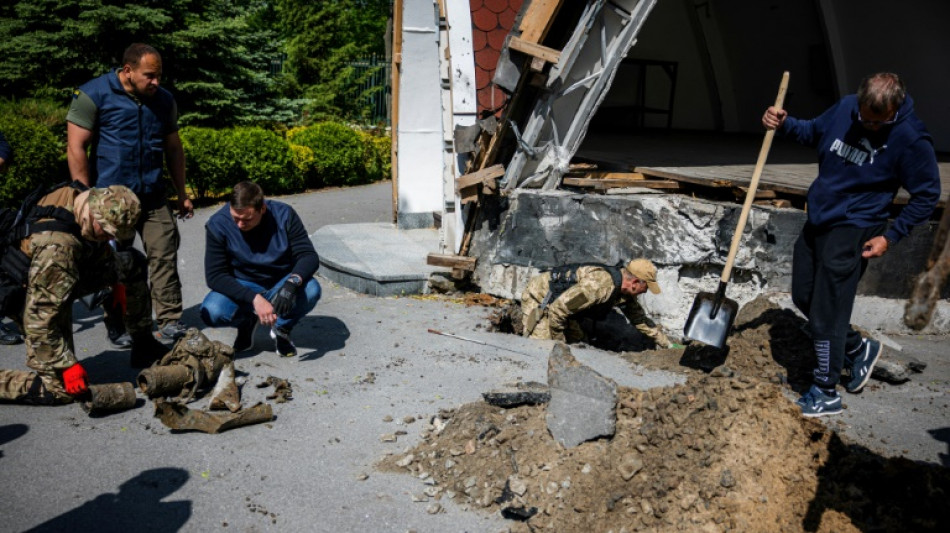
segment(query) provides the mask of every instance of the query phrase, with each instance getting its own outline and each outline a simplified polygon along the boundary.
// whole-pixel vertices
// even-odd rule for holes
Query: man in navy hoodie
[[[858,283],[871,258],[880,257],[910,232],[913,227],[929,220],[940,196],[940,179],[931,136],[915,114],[912,97],[907,96],[904,84],[895,73],[878,73],[863,79],[856,95],[847,96],[813,120],[797,119],[774,107],[767,108],[762,120],[764,126],[798,142],[818,149],[819,173],[807,194],[807,221],[793,250],[792,300],[808,319],[817,361],[812,386],[797,402],[804,416],[813,417],[841,413],[841,399],[836,390],[843,368],[850,368],[850,377],[843,384],[848,392],[857,393],[865,386],[882,351],[879,341],[862,337],[849,325]],[[910,194],[910,200],[888,227],[887,222],[894,197],[901,186]]]
[[[319,265],[319,259],[307,232],[296,212],[286,203],[265,199],[261,188],[253,182],[243,181],[234,186],[229,203],[212,215],[206,225],[205,278],[211,292],[204,298],[200,313],[204,322],[211,327],[233,326],[239,329],[234,345],[235,353],[253,347],[254,332],[258,324],[268,326],[279,356],[289,357],[297,354],[289,333],[299,320],[314,308],[321,295],[321,287],[313,277]]]

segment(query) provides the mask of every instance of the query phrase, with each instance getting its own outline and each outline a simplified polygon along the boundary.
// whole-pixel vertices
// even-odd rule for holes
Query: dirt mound
[[[448,498],[458,503],[511,517],[512,530],[595,531],[891,531],[948,530],[950,512],[945,503],[950,490],[950,471],[944,468],[882,457],[862,447],[846,443],[821,423],[802,418],[790,398],[787,382],[806,383],[810,363],[796,361],[810,349],[799,318],[761,301],[742,308],[725,366],[720,354],[693,347],[688,352],[667,350],[623,355],[629,360],[657,367],[692,368],[684,385],[647,391],[619,388],[616,435],[564,450],[547,432],[544,405],[502,409],[479,402],[440,412],[423,431],[422,442],[408,453],[387,458],[379,467],[408,472],[422,480],[417,500]]]

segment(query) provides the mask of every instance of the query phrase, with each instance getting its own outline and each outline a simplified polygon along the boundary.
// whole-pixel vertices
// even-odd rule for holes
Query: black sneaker
[[[275,350],[278,355],[282,357],[294,357],[296,354],[296,348],[290,338],[290,331],[283,328],[272,327],[270,331],[271,338],[275,340]]]
[[[844,384],[846,390],[850,393],[856,393],[861,391],[867,383],[871,376],[874,368],[883,350],[880,342],[873,339],[864,338],[861,349],[854,355],[853,360],[850,366],[850,380]]]
[[[237,353],[254,348],[254,337],[259,321],[255,318],[253,318],[238,326],[236,339],[233,344],[233,349],[235,353]]]
[[[800,408],[804,417],[817,417],[842,413],[842,404],[841,397],[835,392],[827,393],[814,384],[810,388],[796,403]]]
[[[176,322],[171,322],[159,328],[159,336],[164,339],[175,341],[184,336],[188,329],[188,328],[182,321],[174,321]]]
[[[120,328],[107,327],[107,333],[111,346],[117,349],[129,349],[132,345],[132,339],[124,327]]]

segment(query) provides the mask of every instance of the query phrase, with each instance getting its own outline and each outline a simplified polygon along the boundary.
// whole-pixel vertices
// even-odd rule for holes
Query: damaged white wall
[[[507,205],[487,206],[473,245],[473,254],[479,258],[473,280],[486,292],[500,297],[519,299],[531,275],[557,265],[590,262],[613,264],[635,257],[647,257],[657,265],[662,294],[641,296],[640,300],[656,321],[679,336],[697,292],[716,290],[741,209],[741,205],[700,200],[678,195],[648,193],[637,194],[589,195],[559,191],[519,190],[506,201]],[[742,305],[761,294],[775,294],[786,302],[791,280],[791,250],[806,216],[801,210],[754,206],[750,214],[726,295]],[[860,296],[874,299],[874,306],[857,305],[855,323],[886,332],[909,332],[900,318],[905,297],[910,291],[910,284],[922,268],[933,239],[934,226],[919,226],[893,253],[873,262],[859,287]],[[950,311],[943,300],[927,332],[946,332],[950,327]]]
[[[433,213],[442,211],[443,158],[443,131],[440,86],[439,30],[437,6],[433,0],[403,0],[402,52],[400,77],[397,170],[398,226],[405,229],[433,227]]]

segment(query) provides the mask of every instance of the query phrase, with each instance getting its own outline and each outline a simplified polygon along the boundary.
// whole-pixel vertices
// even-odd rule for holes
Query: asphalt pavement
[[[481,399],[481,394],[506,382],[521,380],[546,381],[547,356],[553,344],[485,331],[489,309],[429,298],[366,296],[320,278],[324,291],[320,303],[293,331],[300,353],[297,358],[278,358],[265,331],[259,330],[255,350],[239,354],[235,364],[245,383],[242,392],[245,407],[264,400],[273,389],[257,387],[270,375],[292,382],[293,401],[273,405],[276,418],[270,423],[238,428],[219,434],[171,431],[154,418],[152,404],[141,399],[136,409],[92,418],[77,405],[42,407],[0,404],[0,531],[289,531],[496,532],[510,525],[500,515],[465,509],[443,498],[441,513],[428,514],[428,504],[412,501],[425,485],[409,475],[378,472],[373,465],[387,454],[399,453],[419,442],[419,432],[437,411]],[[844,398],[849,409],[833,424],[872,448],[928,462],[950,465],[948,409],[949,344],[946,337],[893,339],[929,367],[904,386],[877,385],[859,395]],[[311,234],[325,225],[391,221],[391,183],[361,187],[316,192],[280,198],[296,208]],[[110,348],[100,314],[89,314],[76,304],[75,344],[93,383],[132,381],[138,373],[128,367],[128,352]],[[207,291],[203,278],[204,223],[217,207],[200,208],[193,219],[181,222],[180,270],[184,286],[185,322],[201,327],[196,310]],[[614,355],[590,349],[574,350],[578,358],[627,385],[645,387],[668,385],[683,377],[659,372],[626,373]],[[4,368],[25,368],[23,345],[0,347]],[[230,343],[234,331],[214,330],[208,336]],[[460,335],[475,342],[427,333],[429,328]],[[384,442],[384,435],[396,435],[396,442]],[[206,408],[206,399],[190,407]]]

